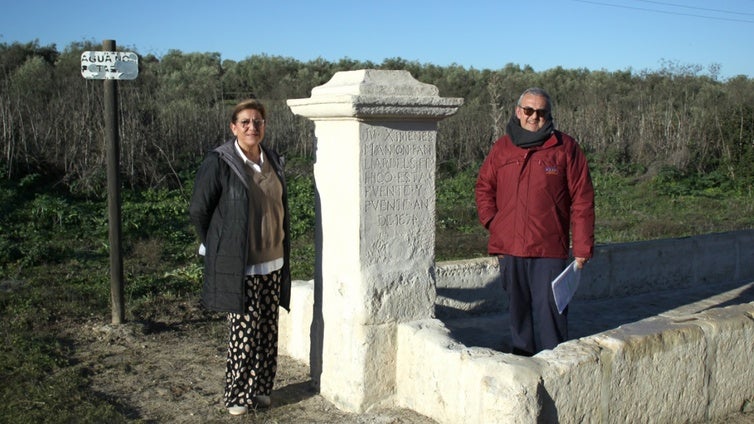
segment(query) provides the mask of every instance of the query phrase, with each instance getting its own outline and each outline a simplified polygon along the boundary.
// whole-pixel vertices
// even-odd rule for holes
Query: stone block
[[[754,231],[738,231],[736,232],[730,233],[729,237],[734,236],[737,241],[737,246],[736,251],[738,256],[737,261],[738,265],[734,277],[736,281],[748,281],[754,278]]]
[[[736,275],[739,263],[739,243],[734,233],[721,233],[704,235],[692,238],[693,255],[680,263],[685,267],[692,269],[694,278],[690,281],[695,284],[712,284],[730,281]]]
[[[402,324],[398,327],[398,352],[396,401],[400,406],[412,409],[441,423],[476,422],[484,423],[505,422],[535,422],[540,410],[537,394],[541,389],[540,379],[533,359],[519,357],[482,348],[468,348],[452,340],[449,336],[449,332],[440,321],[431,319]]]
[[[438,263],[435,268],[436,287],[437,295],[435,311],[438,318],[448,318],[469,315],[490,314],[501,313],[507,311],[507,298],[500,279],[498,259],[490,257],[459,261],[450,261]]]
[[[396,367],[395,324],[377,325],[364,325],[355,321],[349,325],[345,321],[333,326],[328,330],[328,322],[325,318],[325,336],[322,360],[323,364],[320,385],[320,394],[335,404],[341,409],[358,413],[363,412],[374,406],[385,403],[387,399],[392,399],[395,392]]]
[[[574,300],[607,298],[611,296],[612,288],[612,269],[611,265],[612,255],[612,246],[598,245],[594,249],[594,256],[583,269],[582,279],[578,290],[574,296]]]
[[[707,373],[705,360],[707,349],[707,342],[701,328],[693,322],[674,322],[667,318],[660,317],[647,319],[596,335],[594,339],[601,349],[600,358],[602,383],[600,389],[602,422],[661,423],[675,422],[681,416],[685,422],[695,422],[704,420],[706,416],[707,390]]]
[[[605,422],[602,418],[601,402],[602,396],[602,383],[600,355],[601,348],[592,337],[565,342],[559,345],[553,350],[544,350],[534,357],[539,360],[544,389],[541,394],[542,411],[539,422],[556,422],[561,424],[576,423]]]
[[[453,371],[457,369],[455,365],[460,357],[461,346],[448,337],[448,331],[439,320],[427,319],[398,325],[397,336],[396,393],[396,401],[399,406],[411,409],[431,417],[441,417],[453,409],[459,394],[446,387],[448,381],[457,381]]]
[[[706,372],[708,380],[708,419],[727,416],[734,411],[740,411],[754,396],[754,303],[744,304],[714,309],[698,314],[695,323],[703,329],[707,343],[707,350],[704,359],[706,363]]]
[[[310,337],[313,313],[314,295],[314,280],[307,281],[292,281],[291,293],[290,312],[281,308],[279,315],[279,345],[280,353],[293,358],[308,365],[310,361],[310,348],[311,342]]]
[[[461,366],[463,389],[466,394],[461,411],[463,416],[462,422],[492,423],[541,422],[543,386],[536,359],[521,357],[481,348],[472,348],[463,352]]]
[[[632,243],[616,244],[611,247],[611,297],[618,297],[670,288],[689,286],[695,281],[694,270],[689,260],[695,257],[695,244],[688,238],[657,240],[645,243]]]

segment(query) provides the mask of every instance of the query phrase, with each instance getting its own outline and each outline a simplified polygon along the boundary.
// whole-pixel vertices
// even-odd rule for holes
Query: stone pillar
[[[316,156],[314,171],[318,203],[317,267],[311,361],[312,375],[323,396],[345,411],[362,412],[377,404],[389,402],[395,391],[396,335],[397,324],[432,317],[434,307],[435,177],[437,122],[455,113],[462,103],[460,98],[439,98],[437,87],[416,81],[407,71],[360,70],[336,73],[328,83],[313,89],[311,98],[287,100],[292,112],[315,122]]]

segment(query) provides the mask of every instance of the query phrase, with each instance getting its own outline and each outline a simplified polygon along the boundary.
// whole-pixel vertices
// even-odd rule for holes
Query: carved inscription
[[[432,181],[434,162],[434,133],[426,131],[404,131],[381,127],[368,127],[362,130],[362,152],[364,204],[366,214],[376,215],[377,224],[381,227],[413,227],[425,221],[434,194]]]

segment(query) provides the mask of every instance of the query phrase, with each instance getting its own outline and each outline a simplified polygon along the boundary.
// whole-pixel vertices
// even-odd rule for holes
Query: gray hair
[[[538,87],[532,87],[525,90],[521,95],[518,100],[517,105],[520,105],[523,98],[527,95],[532,95],[542,97],[546,99],[547,109],[551,111],[552,109],[552,103],[550,95],[543,89]]]

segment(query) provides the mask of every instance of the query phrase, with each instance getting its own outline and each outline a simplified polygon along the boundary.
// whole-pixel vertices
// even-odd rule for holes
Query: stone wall
[[[754,280],[754,229],[678,238],[595,246],[595,257],[584,267],[580,286],[573,300],[614,298],[668,289],[679,289],[702,285]],[[436,265],[437,306],[435,315],[439,318],[452,318],[467,315],[480,315],[507,311],[507,300],[498,279],[499,270],[497,258],[480,258],[464,261],[442,262]]]
[[[733,413],[754,405],[754,358],[751,341],[754,337],[754,303],[703,301],[701,307],[680,307],[634,322],[620,323],[616,328],[568,341],[528,359],[487,348],[465,346],[440,319],[427,319],[399,324],[397,332],[397,363],[394,405],[412,409],[441,423],[468,422],[603,422],[702,422]],[[754,289],[754,231],[739,231],[676,239],[600,246],[585,271],[577,299],[603,299],[706,285],[722,285],[726,282],[742,281],[741,293]],[[497,265],[495,259],[486,258],[437,264],[437,310],[453,317],[498,315],[506,309],[502,290],[496,283]],[[281,353],[308,363],[314,281],[295,283],[291,314],[281,313]],[[654,277],[659,285],[650,284]]]
[[[662,423],[705,422],[751,408],[754,403],[754,362],[751,342],[754,338],[754,303],[712,309],[681,318],[665,316],[652,317],[592,336],[570,341],[528,359],[483,348],[465,346],[456,342],[440,320],[427,320],[400,325],[398,335],[398,374],[396,405],[414,410],[441,423],[475,422],[496,423]]]

